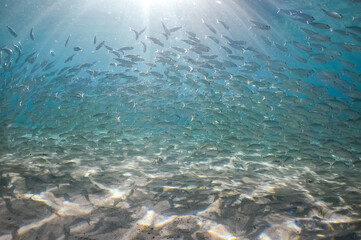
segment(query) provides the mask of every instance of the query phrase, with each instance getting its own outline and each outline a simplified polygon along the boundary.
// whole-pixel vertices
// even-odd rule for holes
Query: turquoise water
[[[361,149],[361,1],[333,1],[244,0],[240,1],[187,0],[81,1],[3,1],[0,7],[0,239],[361,239],[361,189],[360,185]]]

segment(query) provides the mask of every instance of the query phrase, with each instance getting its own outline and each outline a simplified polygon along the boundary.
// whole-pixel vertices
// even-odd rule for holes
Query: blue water
[[[0,239],[361,239],[361,193],[359,172],[361,168],[361,26],[360,1],[290,1],[286,0],[232,1],[195,0],[73,1],[0,1]]]

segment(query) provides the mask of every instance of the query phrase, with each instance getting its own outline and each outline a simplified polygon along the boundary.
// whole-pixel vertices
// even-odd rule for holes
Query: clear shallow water
[[[69,1],[31,3],[3,1],[1,10],[0,29],[1,60],[0,77],[0,194],[0,239],[350,239],[359,239],[361,234],[359,172],[361,167],[360,150],[360,26],[359,1],[336,2],[332,1],[230,1],[134,2],[84,1],[76,4]],[[136,40],[136,32],[146,28]]]

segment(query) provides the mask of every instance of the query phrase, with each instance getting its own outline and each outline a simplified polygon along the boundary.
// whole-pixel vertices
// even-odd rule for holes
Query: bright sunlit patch
[[[175,0],[137,0],[144,6],[150,6],[155,5],[162,6],[170,4],[173,4],[177,1]]]

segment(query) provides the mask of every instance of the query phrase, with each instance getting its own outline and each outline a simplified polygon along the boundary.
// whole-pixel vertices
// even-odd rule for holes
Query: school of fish
[[[34,48],[24,49],[20,34],[11,23],[2,27],[7,29],[7,42],[0,42],[0,159],[12,155],[33,166],[53,165],[70,176],[80,166],[92,167],[104,160],[99,171],[121,165],[130,159],[149,158],[152,164],[141,163],[151,172],[179,170],[179,165],[190,164],[195,168],[208,161],[214,167],[230,164],[237,169],[247,170],[247,161],[273,164],[282,168],[306,166],[316,169],[361,169],[361,16],[351,16],[337,9],[329,9],[319,5],[316,10],[329,21],[323,23],[303,9],[274,8],[273,15],[297,28],[299,36],[288,35],[284,42],[273,37],[280,26],[255,17],[246,21],[248,38],[234,31],[237,24],[216,18],[212,21],[200,18],[193,23],[203,30],[199,32],[190,31],[188,26],[160,19],[157,28],[127,26],[134,44],[111,44],[96,31],[86,46],[76,43],[76,34],[70,33],[61,41],[61,49],[47,49],[47,55]],[[68,216],[64,206],[58,208],[59,201],[54,199],[60,195],[69,200],[65,190],[57,195],[41,195],[37,189],[30,188],[31,184],[26,183],[31,192],[40,194],[30,196],[56,209],[59,216]],[[35,26],[27,31],[27,40],[34,42],[41,41]],[[136,193],[133,186],[133,190],[121,196],[111,197],[114,202]],[[89,188],[79,194],[94,205],[88,195],[93,190]],[[0,180],[1,197],[16,188],[3,187]],[[87,61],[88,55],[101,54],[103,60]],[[8,212],[15,212],[7,197],[3,203]],[[256,229],[247,229],[247,236],[262,236]],[[343,28],[334,28],[333,24],[348,20]],[[70,230],[64,227],[64,239],[70,238]],[[358,7],[360,1],[350,0],[348,5]],[[155,213],[143,209],[139,211],[149,216]],[[320,211],[327,208],[322,205],[312,208]],[[205,210],[200,215],[213,220]],[[20,233],[18,228],[12,231],[13,237]],[[25,177],[24,181],[35,182],[34,178]],[[96,183],[101,191],[111,191]],[[268,236],[275,234],[271,230],[263,232]],[[299,219],[298,226],[307,226]],[[82,215],[89,210],[79,209]],[[165,188],[165,194],[174,189]],[[58,185],[57,192],[63,187]],[[66,52],[66,58],[60,52]]]

